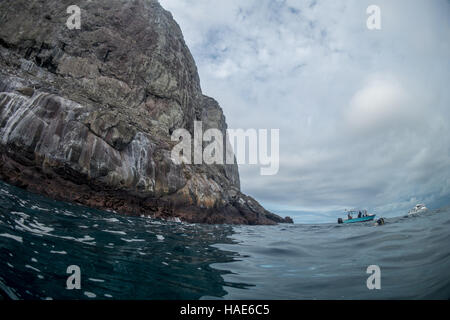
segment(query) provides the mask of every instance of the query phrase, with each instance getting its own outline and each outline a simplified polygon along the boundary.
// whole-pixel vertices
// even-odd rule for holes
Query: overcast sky
[[[276,176],[261,176],[256,166],[240,166],[242,189],[275,213],[291,213],[297,222],[334,222],[344,208],[362,207],[388,217],[405,213],[417,203],[422,202],[433,208],[450,203],[450,1],[439,0],[425,1],[298,0],[160,0],[161,4],[173,14],[197,63],[204,93],[218,100],[224,111],[230,128],[280,129],[280,170]],[[381,30],[368,30],[366,9],[373,3],[381,8]]]

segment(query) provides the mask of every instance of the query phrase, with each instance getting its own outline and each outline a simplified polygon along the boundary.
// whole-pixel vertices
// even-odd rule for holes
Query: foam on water
[[[1,235],[0,233],[0,237],[3,237],[12,239],[21,243],[23,243],[23,241],[22,237],[18,236],[16,236],[6,233],[2,233]]]

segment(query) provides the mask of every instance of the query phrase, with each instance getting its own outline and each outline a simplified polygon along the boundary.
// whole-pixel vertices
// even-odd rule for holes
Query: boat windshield
[[[351,210],[347,210],[345,211],[347,215],[347,216],[351,216],[353,219],[358,218],[358,217],[361,212],[361,217],[364,217],[369,216],[367,210],[363,210],[353,209]]]

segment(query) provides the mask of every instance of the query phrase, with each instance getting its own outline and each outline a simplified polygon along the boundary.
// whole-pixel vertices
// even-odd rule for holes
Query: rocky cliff
[[[289,221],[267,211],[253,199],[241,193],[237,165],[176,165],[169,155],[175,143],[170,139],[174,129],[184,128],[193,133],[194,121],[199,120],[208,128],[217,128],[223,132],[227,129],[225,118],[217,101],[203,95],[195,63],[183,39],[182,32],[170,13],[164,10],[156,0],[53,0],[1,0],[0,8],[0,178],[10,183],[56,199],[69,201],[97,208],[114,210],[123,214],[146,215],[158,218],[179,217],[183,221],[209,223],[270,224]],[[66,24],[69,15],[66,10],[73,3],[82,9],[80,30],[69,30]]]

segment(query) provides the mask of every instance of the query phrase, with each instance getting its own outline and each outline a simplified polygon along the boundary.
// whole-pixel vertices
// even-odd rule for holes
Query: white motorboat
[[[423,204],[417,204],[413,209],[409,210],[408,214],[411,215],[422,213],[427,211],[428,210],[426,206]]]

